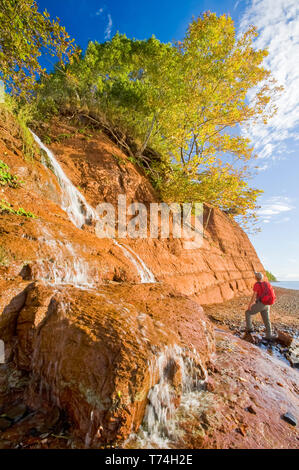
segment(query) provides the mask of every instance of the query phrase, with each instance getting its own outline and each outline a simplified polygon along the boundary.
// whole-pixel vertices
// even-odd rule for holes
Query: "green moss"
[[[0,186],[5,186],[7,185],[14,188],[19,187],[20,184],[23,183],[17,176],[11,174],[9,170],[9,166],[4,162],[0,159]]]
[[[122,165],[126,166],[124,165],[126,165],[126,161],[122,158],[117,155],[114,154],[112,155],[118,164],[119,165],[121,166]]]
[[[48,168],[48,169],[54,173],[54,168],[52,164],[50,159],[47,154],[42,148],[41,151],[41,160],[42,164]]]
[[[0,214],[11,214],[19,216],[23,216],[29,218],[37,218],[37,216],[21,207],[16,210],[15,210],[11,204],[3,200],[0,200]]]
[[[71,134],[63,133],[60,134],[59,133],[55,139],[55,141],[61,142],[62,141],[71,137]]]
[[[82,128],[78,129],[78,132],[82,135],[87,136],[85,137],[89,137],[91,138],[92,136],[93,135],[87,132],[89,130],[88,126],[87,128]]]
[[[49,135],[45,135],[44,134],[43,139],[44,144],[49,145],[52,143],[52,140],[50,136]]]
[[[140,162],[134,157],[128,156],[127,158],[131,163],[136,164],[140,164]]]

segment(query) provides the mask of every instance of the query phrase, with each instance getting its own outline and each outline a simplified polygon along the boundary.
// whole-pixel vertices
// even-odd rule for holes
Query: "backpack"
[[[260,296],[260,301],[265,305],[272,305],[274,304],[276,300],[276,296],[274,290],[272,286],[269,282],[266,281],[258,283],[262,286],[262,292]]]

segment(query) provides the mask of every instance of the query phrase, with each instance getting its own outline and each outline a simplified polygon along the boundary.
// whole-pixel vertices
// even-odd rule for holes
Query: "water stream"
[[[96,266],[93,266],[76,253],[74,246],[69,242],[64,242],[54,239],[44,226],[41,235],[38,240],[43,249],[37,261],[32,268],[32,275],[33,279],[39,279],[53,285],[59,285],[70,284],[80,288],[94,288],[99,279],[98,278]],[[54,252],[55,257],[52,256]],[[47,255],[48,248],[49,250]]]
[[[156,280],[153,274],[145,264],[141,258],[133,251],[131,247],[125,246],[121,244],[114,239],[114,244],[120,248],[123,252],[124,254],[130,261],[135,267],[140,277],[141,284],[142,283],[154,283],[157,281]]]
[[[164,348],[166,349],[157,355],[149,365],[151,381],[151,386],[147,397],[148,401],[142,425],[137,434],[132,434],[124,445],[125,448],[130,447],[131,443],[138,448],[168,448],[183,436],[180,427],[181,419],[185,416],[189,416],[191,408],[193,411],[200,405],[202,396],[204,393],[204,385],[208,377],[206,369],[203,365],[199,354],[195,351],[184,350],[178,345],[173,346]],[[177,407],[177,398],[180,394],[180,403]],[[158,382],[154,383],[158,376]]]
[[[42,142],[35,134],[31,131],[34,138],[37,143],[46,153],[51,163],[54,172],[59,182],[59,184],[62,190],[62,196],[61,207],[68,215],[73,224],[79,228],[80,228],[85,224],[90,224],[92,220],[96,220],[97,216],[96,211],[89,205],[84,197],[73,184],[66,175],[54,155]]]
[[[129,441],[134,443],[137,448],[167,448],[180,439],[182,433],[180,423],[182,418],[188,417],[192,410],[199,406],[204,392],[204,385],[207,378],[207,372],[197,352],[182,348],[177,345],[166,347],[163,351],[153,356],[148,365],[150,380],[147,405],[142,425],[137,434],[130,436]],[[93,287],[90,283],[90,265],[85,261],[78,257],[72,244],[51,238],[51,234],[44,229],[43,235],[39,240],[45,247],[49,246],[49,254],[55,256],[55,260],[46,259],[37,264],[38,276],[57,284],[71,283],[75,285]],[[52,152],[45,146],[33,132],[34,139],[42,149],[46,152],[62,190],[61,206],[75,226],[80,228],[85,224],[89,224],[98,219],[96,211],[91,207],[65,174]],[[61,353],[55,362],[49,364],[45,374],[45,378],[40,381],[41,386],[40,395],[45,391],[49,400],[53,399],[60,406],[58,379],[64,347],[60,347]],[[140,283],[152,283],[156,282],[154,275],[132,248],[114,239],[114,243],[135,268],[140,278]],[[47,359],[40,354],[40,345],[38,342],[34,352],[33,363],[37,376],[44,366],[43,361]],[[90,427],[86,435],[86,447],[90,447],[96,410],[92,410],[90,414]],[[54,376],[53,381],[47,384],[47,376]],[[62,305],[61,309],[62,313],[66,307]],[[142,314],[138,317],[143,322]]]

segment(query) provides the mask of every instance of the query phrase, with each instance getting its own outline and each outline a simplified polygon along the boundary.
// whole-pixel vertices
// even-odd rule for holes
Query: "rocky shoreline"
[[[299,290],[292,290],[283,288],[275,287],[275,291],[277,298],[276,302],[271,308],[271,321],[273,329],[273,333],[280,336],[280,340],[270,343],[264,339],[264,326],[260,314],[253,316],[253,323],[255,330],[255,335],[245,336],[245,317],[244,313],[250,300],[250,296],[241,296],[220,304],[209,305],[204,307],[205,313],[213,323],[231,331],[237,336],[247,340],[263,348],[270,354],[288,363],[295,368],[299,368],[299,350],[298,346],[299,330]],[[288,344],[289,337],[293,338],[292,344]],[[284,334],[286,337],[282,338]]]
[[[243,296],[224,303],[205,307],[205,312],[214,324],[216,346],[216,350],[207,368],[209,378],[196,398],[191,395],[186,402],[179,406],[178,411],[180,432],[169,440],[167,448],[279,448],[281,444],[281,436],[284,435],[283,444],[285,448],[297,448],[299,440],[295,404],[298,398],[298,371],[291,367],[286,357],[286,352],[289,348],[278,343],[268,344],[263,340],[263,327],[258,314],[255,321],[256,336],[261,338],[260,344],[250,344],[244,340],[244,310],[250,298]],[[61,448],[84,448],[85,444],[73,434],[66,417],[57,407],[35,410],[25,405],[22,398],[26,392],[28,377],[16,370],[7,375],[10,383],[13,377],[16,382],[9,384],[13,392],[7,402],[0,407],[0,424],[2,428],[0,434],[0,448],[54,449]],[[294,336],[298,335],[298,326],[299,292],[276,288],[277,302],[272,311],[272,323],[275,331],[283,331]],[[154,445],[138,436],[124,448],[148,448]],[[102,442],[98,448],[122,448],[123,444],[115,442]],[[0,378],[5,379],[5,369],[13,365],[2,365],[0,369]],[[293,417],[296,424],[286,420],[285,415]],[[280,351],[280,347],[286,351]]]

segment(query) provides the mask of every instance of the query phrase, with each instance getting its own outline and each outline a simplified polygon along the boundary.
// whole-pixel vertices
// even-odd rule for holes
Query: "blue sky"
[[[279,110],[268,126],[256,125],[242,131],[251,138],[260,159],[256,163],[261,167],[252,184],[265,191],[260,201],[261,233],[249,236],[266,268],[273,272],[281,280],[299,280],[299,212],[298,208],[299,192],[299,60],[299,0],[223,0],[217,1],[183,0],[128,0],[124,1],[116,0],[37,0],[40,9],[47,8],[52,17],[58,16],[67,30],[84,51],[89,40],[106,41],[118,31],[130,37],[141,39],[148,38],[153,34],[163,42],[181,39],[192,16],[198,16],[202,11],[210,10],[218,14],[227,13],[231,15],[239,32],[244,31],[249,24],[256,24],[260,34],[256,42],[257,47],[268,48],[269,52],[267,63],[278,83],[284,86],[285,90],[277,102]]]

